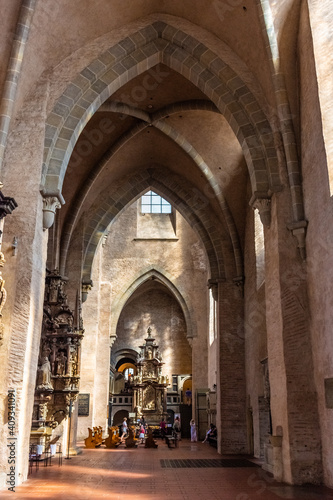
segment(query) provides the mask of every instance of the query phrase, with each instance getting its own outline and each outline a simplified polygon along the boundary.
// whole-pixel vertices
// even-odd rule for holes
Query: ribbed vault
[[[224,224],[228,231],[232,243],[236,269],[235,271],[236,275],[242,275],[242,257],[238,235],[232,215],[227,202],[209,167],[201,156],[189,142],[178,132],[161,119],[176,112],[197,109],[208,111],[217,112],[216,107],[209,102],[195,102],[189,101],[171,106],[157,112],[155,116],[140,110],[134,109],[122,103],[111,103],[102,107],[109,111],[138,116],[142,121],[120,137],[108,150],[92,169],[89,176],[78,191],[77,197],[73,200],[71,209],[67,218],[63,231],[61,246],[61,270],[66,264],[67,254],[73,231],[78,220],[85,200],[89,192],[93,190],[95,181],[102,172],[108,165],[110,161],[119,149],[129,144],[131,139],[138,134],[143,131],[145,127],[153,125],[174,142],[188,155],[206,178],[211,189],[218,201],[220,210]],[[195,189],[193,185],[192,192]]]
[[[123,210],[141,196],[147,189],[152,189],[170,202],[181,214],[199,236],[205,248],[209,262],[211,277],[215,278],[229,276],[235,277],[237,272],[237,265],[229,233],[209,208],[209,200],[199,194],[197,189],[179,176],[173,173],[165,168],[149,168],[128,178],[121,184],[115,185],[113,189],[106,189],[104,193],[100,194],[99,199],[94,208],[90,210],[89,217],[85,216],[85,226],[84,243],[85,247],[83,271],[83,281],[90,281],[93,259],[102,236],[108,227]]]
[[[106,100],[119,88],[137,75],[161,62],[181,74],[204,92],[207,97],[213,102],[229,123],[243,149],[249,171],[253,193],[267,193],[277,188],[280,183],[278,172],[278,161],[275,151],[274,137],[269,123],[255,97],[241,78],[224,62],[202,43],[178,29],[163,22],[155,22],[112,47],[82,71],[61,96],[47,120],[45,140],[43,185],[45,194],[60,194],[64,177],[69,159],[79,135],[91,117]]]

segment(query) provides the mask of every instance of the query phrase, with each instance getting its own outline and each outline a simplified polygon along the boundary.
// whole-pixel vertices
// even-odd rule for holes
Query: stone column
[[[218,453],[247,453],[246,408],[245,368],[244,329],[244,309],[242,287],[237,286],[234,282],[218,281],[218,339],[217,358],[217,418],[218,440]]]
[[[311,483],[321,482],[322,475],[321,454],[321,443],[316,390],[315,390],[308,300],[306,266],[297,248],[298,243],[292,232],[286,229],[291,218],[288,189],[272,197],[272,213],[270,229],[265,229],[266,318],[267,328],[268,362],[270,377],[272,422],[273,434],[282,436],[282,473],[280,479],[293,484]]]
[[[28,468],[28,453],[34,398],[42,319],[42,312],[44,295],[47,234],[42,231],[42,199],[38,191],[34,193],[31,191],[26,206],[23,201],[24,195],[20,196],[22,202],[11,217],[6,219],[6,229],[3,241],[3,249],[6,256],[6,266],[4,272],[4,277],[6,281],[7,299],[3,312],[4,333],[3,344],[0,350],[0,371],[2,386],[0,397],[5,418],[7,410],[7,390],[16,388],[16,410],[15,415],[16,425],[15,434],[17,438],[15,445],[16,460],[16,485],[20,483],[27,478]],[[8,431],[5,421],[0,422],[3,426],[0,438],[0,470],[8,472],[7,453],[6,447]],[[17,255],[13,256],[12,243],[15,236],[18,240]],[[0,477],[0,488],[6,486]]]
[[[82,453],[82,449],[77,446],[77,441],[78,419],[78,400],[77,400],[73,403],[73,407],[71,417],[70,439],[70,445],[69,454],[72,456],[78,455],[78,454]]]
[[[93,400],[94,408],[94,425],[103,427],[103,430],[107,429],[107,408],[109,401],[109,383],[110,361],[110,335],[111,327],[110,323],[111,319],[111,284],[107,282],[101,282],[99,289],[99,307],[98,330],[96,357],[96,363]]]

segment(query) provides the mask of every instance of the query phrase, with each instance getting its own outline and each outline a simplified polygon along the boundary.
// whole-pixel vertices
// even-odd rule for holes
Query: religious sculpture
[[[140,353],[137,359],[136,368],[137,366],[137,376],[134,378],[132,386],[134,394],[134,406],[136,409],[137,418],[145,417],[146,422],[154,425],[158,425],[162,418],[166,416],[166,390],[168,383],[166,378],[162,374],[162,356],[158,346],[151,334],[151,328],[147,329],[148,336],[145,340],[144,345],[140,346]]]
[[[69,372],[70,376],[76,376],[77,372],[77,365],[75,356],[73,354],[70,356],[69,365]]]
[[[53,387],[51,381],[51,367],[49,359],[47,356],[44,356],[43,359],[41,366],[38,371],[39,371],[39,381],[37,389],[53,389]]]
[[[67,357],[65,356],[63,351],[61,351],[59,355],[56,359],[57,363],[57,374],[58,376],[62,376],[65,375],[66,369],[66,365]]]
[[[79,365],[81,342],[84,333],[82,324],[80,295],[77,295],[76,309],[72,310],[67,303],[67,296],[64,289],[67,279],[62,277],[56,270],[52,272],[47,271],[46,280],[43,321],[40,349],[40,358],[42,362],[38,372],[35,400],[35,407],[37,411],[36,420],[41,418],[41,406],[43,402],[43,416],[47,413],[49,420],[56,419],[59,424],[67,415],[79,393]]]

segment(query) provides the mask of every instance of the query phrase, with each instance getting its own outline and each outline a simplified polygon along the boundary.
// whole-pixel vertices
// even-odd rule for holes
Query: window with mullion
[[[148,192],[144,194],[141,198],[141,213],[162,214],[171,214],[172,210],[171,204],[166,200],[159,195],[152,191],[148,191]]]

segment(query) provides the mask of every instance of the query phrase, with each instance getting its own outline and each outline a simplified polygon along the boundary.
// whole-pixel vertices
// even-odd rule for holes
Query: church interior
[[[333,16],[329,0],[136,0],[1,0],[0,71],[0,491],[29,483],[31,450],[42,456],[53,444],[61,457],[72,457],[77,467],[87,459],[83,444],[94,428],[102,443],[126,418],[130,426],[145,420],[147,428],[158,429],[163,418],[170,432],[176,419],[181,420],[181,445],[199,459],[200,450],[209,450],[209,457],[249,457],[277,483],[301,492],[306,485],[326,489],[330,494],[305,498],[333,498],[333,305],[332,298],[333,258],[333,112]],[[201,444],[211,423],[217,428],[214,447]],[[196,421],[197,449],[190,446],[190,420]],[[141,450],[148,463],[156,450]],[[246,495],[240,490],[236,500],[263,497]]]

